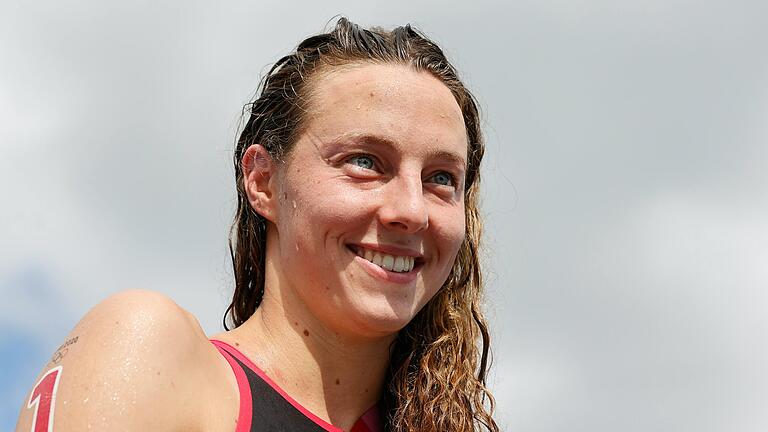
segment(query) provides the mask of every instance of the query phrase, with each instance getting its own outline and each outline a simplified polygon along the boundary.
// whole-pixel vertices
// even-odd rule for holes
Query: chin
[[[379,337],[395,335],[407,325],[415,316],[418,310],[413,311],[413,305],[401,305],[401,308],[386,302],[376,307],[360,308],[356,308],[355,311],[347,314],[348,319],[348,323],[354,325],[356,331],[371,337]]]

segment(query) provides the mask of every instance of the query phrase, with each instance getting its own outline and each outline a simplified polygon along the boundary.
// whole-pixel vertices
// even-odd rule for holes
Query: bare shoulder
[[[193,398],[199,394],[200,377],[209,372],[205,369],[216,366],[211,360],[211,346],[196,319],[165,295],[145,290],[130,290],[113,295],[100,303],[87,313],[51,357],[25,401],[16,431],[31,431],[34,423],[54,421],[56,431],[93,430],[194,430],[199,421],[195,416],[198,401]]]

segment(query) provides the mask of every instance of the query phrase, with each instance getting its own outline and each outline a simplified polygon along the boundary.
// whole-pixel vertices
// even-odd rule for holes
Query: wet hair
[[[234,267],[235,288],[232,301],[225,313],[224,324],[228,330],[227,318],[235,328],[244,323],[260,305],[264,294],[267,221],[250,206],[243,183],[242,158],[247,148],[254,144],[262,144],[275,160],[284,160],[301,134],[311,97],[313,80],[322,80],[322,72],[347,65],[368,64],[395,64],[426,72],[440,80],[453,94],[462,112],[467,135],[468,153],[464,195],[465,201],[466,234],[449,275],[439,291],[399,333],[393,343],[382,403],[386,431],[499,431],[493,417],[494,399],[484,383],[489,366],[489,332],[481,308],[483,286],[479,255],[482,226],[478,205],[480,176],[479,170],[484,148],[476,100],[459,79],[457,73],[440,48],[409,24],[389,31],[378,28],[365,29],[342,17],[330,32],[309,37],[299,44],[295,51],[279,59],[262,79],[255,100],[244,107],[247,118],[233,155],[238,196],[236,214],[230,233],[230,251]]]

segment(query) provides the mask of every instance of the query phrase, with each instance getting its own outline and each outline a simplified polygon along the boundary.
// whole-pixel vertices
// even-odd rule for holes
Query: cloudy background
[[[443,46],[483,105],[488,148],[484,172],[489,316],[493,324],[495,370],[491,378],[503,430],[521,432],[588,431],[713,431],[760,432],[768,430],[768,25],[766,2],[543,0],[491,3],[399,2],[181,2],[13,1],[0,2],[0,383],[0,430],[12,429],[26,391],[56,346],[88,309],[111,293],[134,286],[162,291],[196,315],[209,333],[218,332],[232,283],[225,240],[234,203],[230,161],[241,106],[251,97],[265,68],[306,36],[320,31],[335,14],[344,14],[360,24],[391,26],[412,22]]]

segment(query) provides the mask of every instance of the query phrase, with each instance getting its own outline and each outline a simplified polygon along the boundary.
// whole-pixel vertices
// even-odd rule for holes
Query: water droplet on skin
[[[295,199],[292,203],[294,209],[298,208],[297,207],[297,205]]]

